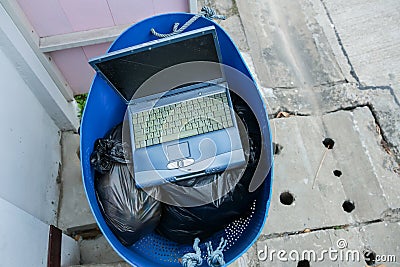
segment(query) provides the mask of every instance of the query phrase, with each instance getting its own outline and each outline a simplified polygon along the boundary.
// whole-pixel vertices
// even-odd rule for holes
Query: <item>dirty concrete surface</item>
[[[262,234],[252,249],[232,266],[310,266],[363,266],[368,265],[400,266],[400,242],[398,238],[400,230],[400,176],[399,171],[400,153],[400,114],[399,91],[400,1],[389,1],[271,0],[225,1],[203,1],[202,4],[210,4],[221,13],[225,11],[221,4],[237,11],[241,24],[235,25],[242,28],[247,41],[243,54],[255,76],[268,106],[275,143],[281,144],[281,151],[275,158],[275,171],[272,200],[268,218]],[[258,253],[267,246],[270,250],[302,251],[314,249],[317,253],[323,249],[338,249],[337,244],[342,238],[348,243],[347,250],[358,251],[361,258],[357,261],[344,260],[302,261],[281,261],[259,257]],[[327,151],[322,142],[326,138],[332,138],[335,142],[333,149]],[[378,262],[379,255],[393,255],[392,262]],[[225,27],[235,40],[242,40],[242,36],[234,36],[240,30]],[[372,251],[375,261],[369,259],[365,251]],[[286,203],[288,195],[293,199]]]
[[[205,5],[215,8],[219,14],[227,15],[227,20],[218,22],[235,41],[255,78],[268,107],[274,142],[280,145],[280,152],[275,155],[275,171],[271,204],[268,219],[259,240],[233,266],[400,266],[400,64],[400,2],[395,0],[342,0],[338,1],[328,0],[198,0],[199,9]],[[311,260],[282,261],[263,257],[266,248],[270,250],[299,251],[314,250],[317,254],[326,249],[337,249],[341,251],[358,251],[360,258],[356,260]],[[98,264],[118,261],[118,256],[107,249],[103,239],[98,238],[99,246],[95,244],[97,239],[81,243],[82,263]],[[110,252],[110,258],[99,256],[99,249],[91,250],[92,245]],[[333,149],[327,149],[322,142],[327,137],[334,141]],[[92,215],[81,216],[82,225],[93,223]],[[71,224],[61,211],[60,224],[66,227]],[[379,262],[377,256],[387,256],[387,262]],[[74,194],[80,198],[82,192],[76,189]],[[90,213],[86,206],[79,212]],[[346,247],[340,249],[340,241],[345,242]]]

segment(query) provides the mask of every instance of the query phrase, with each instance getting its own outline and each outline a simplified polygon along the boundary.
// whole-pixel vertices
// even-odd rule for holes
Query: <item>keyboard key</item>
[[[144,140],[147,138],[143,135],[135,135],[135,140],[139,142]]]
[[[213,117],[218,117],[226,115],[224,114],[226,113],[222,110],[218,110],[220,111],[214,111],[213,113]]]

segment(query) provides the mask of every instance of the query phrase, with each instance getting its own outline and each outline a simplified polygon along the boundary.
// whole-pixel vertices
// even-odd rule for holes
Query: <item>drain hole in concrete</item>
[[[369,266],[375,266],[376,260],[376,253],[373,251],[369,249],[368,249],[363,252],[363,253],[365,260],[366,264]]]
[[[273,150],[275,155],[279,155],[283,148],[283,146],[277,143],[273,143]]]
[[[343,203],[343,205],[342,206],[344,211],[348,212],[346,213],[350,213],[355,209],[355,205],[353,201],[347,200]]]
[[[333,173],[335,176],[340,177],[342,174],[343,173],[339,170],[334,170]]]
[[[323,143],[323,144],[326,148],[331,149],[333,148],[335,143],[333,139],[329,138],[325,138],[322,143]]]
[[[281,192],[280,198],[280,202],[284,205],[291,205],[294,201],[295,200],[293,194],[287,191],[282,193]]]
[[[308,260],[302,260],[298,262],[297,267],[310,267],[310,264]]]

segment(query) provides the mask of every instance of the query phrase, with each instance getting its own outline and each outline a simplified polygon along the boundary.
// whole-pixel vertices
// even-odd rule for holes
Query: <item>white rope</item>
[[[201,255],[201,251],[199,247],[200,240],[197,238],[196,238],[193,245],[193,250],[194,248],[195,253],[189,253],[185,254],[182,258],[182,265],[185,267],[197,267],[202,265],[203,261]]]
[[[218,247],[214,250],[213,250],[211,242],[207,243],[206,242],[207,249],[208,259],[207,257],[207,262],[210,267],[217,267],[224,266],[225,264],[224,258],[223,251],[227,244],[227,240],[224,240],[224,238],[221,238],[221,241]]]
[[[170,33],[159,33],[153,28],[151,29],[151,33],[156,36],[160,38],[163,38],[172,36],[183,32],[184,31],[199,18],[201,17],[205,17],[209,19],[214,19],[225,20],[226,18],[225,16],[221,15],[217,15],[215,10],[214,9],[210,7],[204,6],[201,10],[201,12],[195,15],[190,19],[180,28],[177,27],[179,27],[179,23],[174,23],[172,32]]]

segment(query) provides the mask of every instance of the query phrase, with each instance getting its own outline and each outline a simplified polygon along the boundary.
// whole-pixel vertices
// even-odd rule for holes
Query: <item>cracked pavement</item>
[[[219,14],[227,15],[227,20],[220,23],[236,42],[256,80],[267,104],[275,143],[281,148],[275,156],[275,169],[272,200],[267,221],[262,234],[254,246],[232,266],[355,266],[400,266],[400,133],[400,26],[400,1],[370,0],[366,1],[352,0],[274,0],[270,1],[264,0],[199,0],[199,9],[204,5],[213,6]],[[293,249],[300,251],[309,249],[336,248],[336,242],[341,238],[347,241],[347,250],[353,249],[360,252],[362,258],[356,262],[345,261],[299,262],[285,262],[260,259],[257,254],[267,246],[270,250]],[[395,262],[378,262],[377,255],[396,255]],[[327,151],[322,142],[325,138],[332,138],[335,143],[333,149]],[[375,256],[370,259],[364,251],[369,251]],[[311,187],[315,178],[315,189]]]

